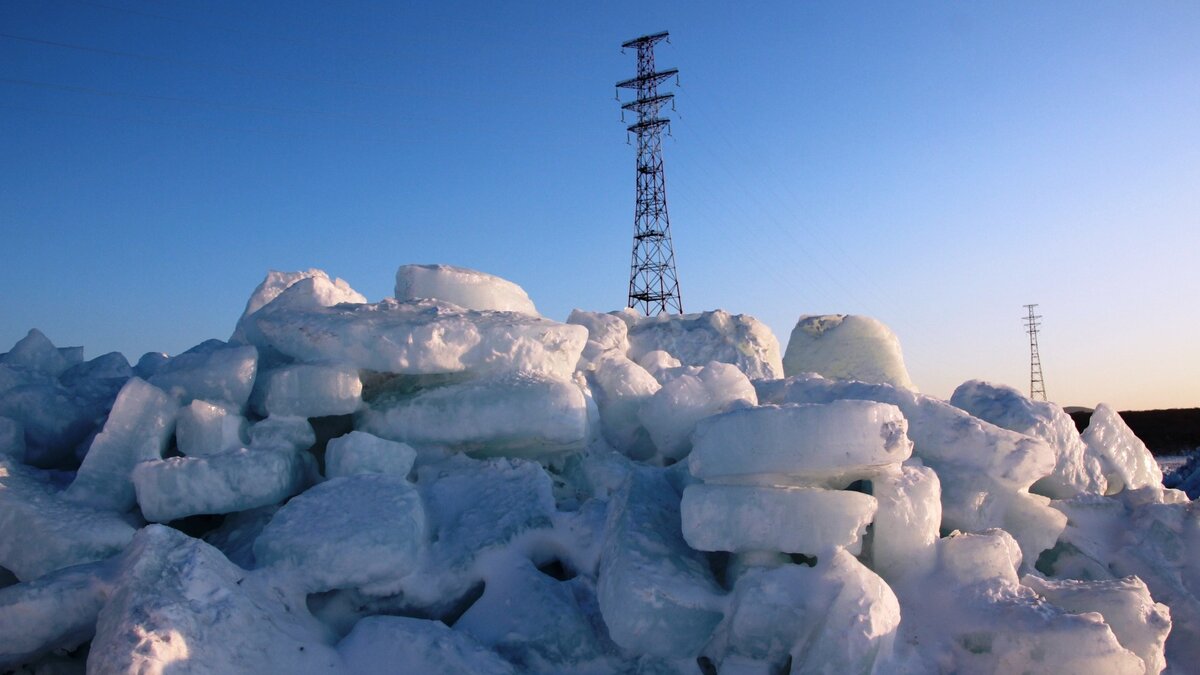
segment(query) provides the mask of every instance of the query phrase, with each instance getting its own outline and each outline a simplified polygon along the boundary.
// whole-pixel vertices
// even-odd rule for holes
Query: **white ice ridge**
[[[230,341],[207,340],[174,357],[152,351],[133,365],[117,352],[85,360],[81,347],[59,348],[36,329],[0,357],[0,669],[7,672],[294,673],[446,672],[616,675],[626,673],[1174,673],[1200,662],[1200,513],[1184,492],[1164,488],[1153,456],[1111,408],[1100,404],[1082,436],[1062,410],[1000,385],[968,381],[947,401],[912,390],[895,335],[873,319],[844,315],[802,316],[782,360],[775,336],[753,317],[720,311],[646,318],[629,309],[606,313],[574,310],[564,323],[540,316],[520,286],[485,273],[441,265],[404,265],[396,273],[396,297],[375,303],[320,270],[270,273],[249,299]]]

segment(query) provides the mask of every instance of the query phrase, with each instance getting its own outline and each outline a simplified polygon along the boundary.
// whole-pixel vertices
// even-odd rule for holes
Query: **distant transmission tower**
[[[1038,345],[1038,338],[1039,320],[1043,316],[1035,314],[1034,309],[1038,304],[1023,305],[1028,311],[1028,315],[1024,319],[1027,331],[1030,337],[1031,363],[1030,388],[1030,398],[1034,400],[1047,400]]]
[[[623,43],[622,48],[637,48],[637,77],[616,83],[616,87],[636,90],[636,99],[623,105],[621,109],[637,112],[637,122],[627,127],[627,132],[635,133],[638,151],[636,181],[637,191],[634,224],[634,237],[628,298],[628,306],[639,309],[645,315],[683,311],[674,257],[666,199],[665,180],[661,149],[661,133],[664,128],[669,131],[670,120],[659,115],[662,107],[669,102],[673,103],[673,94],[658,94],[658,84],[678,75],[678,69],[655,71],[653,45],[669,37],[666,31],[642,36]]]

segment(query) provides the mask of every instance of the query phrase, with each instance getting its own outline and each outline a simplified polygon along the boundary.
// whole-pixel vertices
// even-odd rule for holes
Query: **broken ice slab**
[[[587,330],[581,326],[564,324],[538,317],[510,312],[474,311],[434,301],[399,302],[390,298],[379,303],[296,309],[274,301],[249,318],[272,348],[301,362],[345,364],[363,370],[403,374],[432,374],[464,372],[475,376],[519,371],[537,371],[562,379],[570,378],[587,339]]]
[[[35,579],[49,572],[76,564],[101,560],[120,552],[134,535],[135,528],[118,514],[105,510],[98,510],[64,499],[60,493],[43,479],[38,471],[0,457],[0,566],[11,571],[23,582]]]
[[[363,473],[391,474],[402,477],[406,476],[411,470],[416,458],[416,450],[407,444],[388,440],[360,431],[353,431],[343,436],[331,439],[328,443],[325,456],[326,478],[333,478]]]
[[[1132,431],[1120,416],[1110,405],[1098,404],[1090,418],[1089,424],[1081,437],[1089,452],[1099,457],[1105,470],[1109,494],[1125,489],[1135,489],[1162,485],[1163,475],[1158,463],[1146,446]]]
[[[71,651],[92,638],[98,614],[105,603],[111,590],[111,576],[116,567],[114,560],[71,566],[45,575],[37,579],[0,589],[0,669],[16,668],[54,650]]]
[[[512,665],[464,632],[450,628],[438,621],[396,616],[377,615],[366,617],[355,623],[352,631],[336,646],[348,671],[360,675],[394,675],[400,663],[411,673],[470,673],[474,675],[515,675],[516,671]]]
[[[632,470],[611,501],[598,577],[598,600],[610,637],[621,647],[632,652],[668,658],[696,657],[722,618],[724,592],[717,584],[704,555],[688,546],[681,535],[679,494],[662,470],[637,467]]]
[[[488,571],[484,593],[453,625],[507,658],[523,672],[561,673],[578,671],[603,659],[607,640],[601,640],[589,619],[588,610],[595,607],[590,584],[578,577],[564,582],[539,571],[529,560],[519,557],[493,564]]]
[[[790,659],[793,673],[862,673],[887,672],[901,617],[901,607],[891,588],[877,575],[843,549],[819,559],[814,566],[788,564],[772,569],[752,569],[739,579],[733,593],[730,616],[721,627],[731,653],[768,661],[779,668]]]
[[[873,570],[889,581],[905,575],[924,575],[931,570],[936,561],[938,540],[942,521],[941,487],[938,476],[933,470],[918,463],[895,468],[876,476],[872,481],[872,494],[879,503],[874,519],[871,553]]]
[[[1153,599],[1145,583],[1135,575],[1119,579],[1087,580],[1053,580],[1033,575],[1027,575],[1021,579],[1021,584],[1031,588],[1054,605],[1073,613],[1097,612],[1102,616],[1122,646],[1136,654],[1144,662],[1147,673],[1157,674],[1167,666],[1164,654],[1165,641],[1172,628],[1171,613],[1167,606]]]
[[[1014,388],[976,380],[971,380],[962,384],[953,392],[950,403],[974,416],[1003,428],[1043,440],[1054,450],[1056,460],[1053,472],[1040,480],[1033,488],[1036,492],[1058,499],[1066,499],[1083,493],[1106,494],[1107,487],[1100,456],[1089,451],[1070,416],[1058,405],[1044,401],[1033,401]]]
[[[581,449],[587,440],[588,422],[586,398],[575,383],[532,373],[521,373],[475,380],[422,390],[414,395],[376,401],[362,416],[361,429],[382,437],[417,445],[440,445],[482,456],[544,457]]]
[[[265,409],[269,415],[315,417],[350,414],[355,412],[362,404],[362,384],[357,369],[345,366],[329,366],[305,364],[298,364],[282,367],[269,373],[265,397]]]
[[[196,400],[179,410],[176,427],[176,440],[179,451],[185,456],[200,456],[216,454],[248,443],[248,425],[247,419],[231,409],[229,404],[216,404],[200,400]]]
[[[839,548],[846,548],[856,554],[860,551],[862,537],[875,512],[877,503],[873,497],[862,493],[811,488],[775,487],[709,484],[692,484],[684,490],[681,507],[683,536],[691,547],[706,551],[748,552],[753,551],[776,551],[820,556]]]
[[[286,673],[299,675],[338,672],[342,663],[321,627],[305,610],[304,597],[284,588],[270,587],[268,577],[249,573],[228,561],[216,548],[165,526],[151,525],[141,530],[122,559],[110,599],[101,611],[88,658],[88,671],[102,673]]]
[[[663,386],[646,400],[638,411],[638,417],[648,432],[660,456],[667,459],[677,460],[686,456],[692,448],[692,434],[698,422],[709,416],[740,407],[754,406],[758,403],[756,391],[748,378],[734,366],[724,363],[710,362],[702,367],[684,367],[665,373]]]
[[[126,511],[135,506],[136,498],[131,476],[134,466],[142,461],[161,458],[173,435],[179,403],[161,389],[138,378],[131,378],[119,393],[102,431],[94,439],[73,482],[64,493],[67,498],[98,508]]]
[[[197,399],[208,401],[230,403],[240,410],[244,408],[249,398],[257,372],[258,356],[256,348],[252,346],[233,346],[211,340],[168,360],[149,378],[149,382],[176,397],[182,405]]]
[[[881,467],[898,464],[911,456],[912,444],[906,436],[907,423],[897,406],[867,401],[844,400],[822,405],[803,405],[765,406],[731,411],[699,422],[693,438],[694,450],[687,460],[691,474],[706,481],[737,482],[785,485],[842,487],[878,472]]]
[[[250,449],[236,447],[221,453],[196,457],[175,457],[139,463],[132,472],[137,501],[145,518],[152,522],[167,522],[192,515],[232,513],[276,503],[300,492],[304,488],[307,467],[304,454],[290,449]]]
[[[260,566],[272,566],[292,576],[298,585],[310,593],[398,580],[415,570],[421,553],[425,547],[426,520],[424,507],[414,486],[402,477],[378,474],[361,474],[327,481],[290,500],[271,519],[254,545],[255,558]]]

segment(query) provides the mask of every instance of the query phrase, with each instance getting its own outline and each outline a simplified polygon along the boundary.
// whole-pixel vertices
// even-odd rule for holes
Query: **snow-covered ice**
[[[664,351],[679,360],[685,366],[703,366],[712,361],[732,364],[740,369],[751,379],[766,379],[782,377],[784,373],[778,340],[765,324],[748,315],[732,315],[721,310],[681,315],[662,314],[652,317],[641,317],[629,312],[618,315],[628,322],[629,358],[639,362],[647,354],[654,351]]]
[[[270,585],[270,580],[251,574],[229,562],[217,549],[165,526],[151,525],[142,529],[123,556],[112,594],[100,612],[87,660],[88,672],[193,673],[336,673],[341,664],[338,654],[327,642],[328,638],[304,608],[304,597]]]

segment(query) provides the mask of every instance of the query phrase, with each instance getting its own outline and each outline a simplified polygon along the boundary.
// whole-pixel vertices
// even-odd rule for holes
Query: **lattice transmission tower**
[[[1031,363],[1030,368],[1030,398],[1034,400],[1047,400],[1038,345],[1038,331],[1040,324],[1041,315],[1036,315],[1034,309],[1037,304],[1024,305],[1028,312],[1027,316],[1023,317],[1027,332],[1030,337]]]
[[[658,86],[672,77],[678,78],[678,69],[655,70],[654,45],[669,37],[666,31],[631,39],[622,44],[622,48],[635,48],[637,52],[637,76],[617,83],[615,87],[635,90],[636,98],[622,106],[622,119],[626,110],[637,113],[637,121],[626,128],[636,136],[637,152],[634,236],[628,299],[628,306],[639,309],[645,315],[667,312],[682,313],[682,304],[674,256],[667,205],[661,145],[663,129],[669,132],[670,120],[661,114],[666,103],[673,105],[673,93],[658,94]]]

